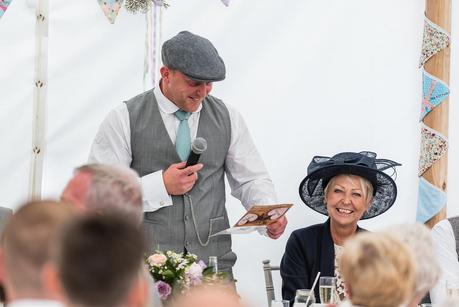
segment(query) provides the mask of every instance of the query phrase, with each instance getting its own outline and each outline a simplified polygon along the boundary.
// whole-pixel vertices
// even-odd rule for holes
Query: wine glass
[[[334,302],[334,296],[336,281],[335,277],[323,276],[319,278],[319,292],[320,300],[322,304],[333,304]]]

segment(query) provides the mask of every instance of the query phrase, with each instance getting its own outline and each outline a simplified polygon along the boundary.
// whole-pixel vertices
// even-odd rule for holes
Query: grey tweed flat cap
[[[185,75],[194,80],[202,82],[212,82],[224,80],[226,73],[225,65],[212,43],[207,39],[187,31],[183,31],[163,43],[162,50],[162,58],[163,64],[171,69],[177,70],[181,72]]]

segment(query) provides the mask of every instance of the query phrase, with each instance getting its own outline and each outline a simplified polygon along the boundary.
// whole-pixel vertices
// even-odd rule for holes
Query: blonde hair
[[[370,307],[389,307],[398,306],[406,302],[413,290],[415,274],[413,261],[411,259],[408,249],[399,241],[387,234],[381,233],[361,233],[346,241],[339,264],[340,270],[351,294],[351,300],[354,305],[360,305]]]
[[[373,197],[373,190],[374,192],[373,186],[370,181],[365,178],[362,177],[357,175],[347,174],[341,174],[333,177],[330,180],[326,186],[324,190],[325,199],[328,192],[329,188],[333,186],[338,176],[342,176],[352,183],[354,178],[359,178],[360,188],[362,190],[363,196],[366,202],[368,208],[370,205],[370,203]]]
[[[405,225],[398,225],[387,230],[387,233],[397,239],[401,240],[410,250],[413,256],[416,277],[415,282],[414,296],[418,295],[422,297],[434,286],[440,277],[441,273],[441,269],[434,253],[434,247],[431,234],[428,228],[424,224],[416,223],[415,224]]]

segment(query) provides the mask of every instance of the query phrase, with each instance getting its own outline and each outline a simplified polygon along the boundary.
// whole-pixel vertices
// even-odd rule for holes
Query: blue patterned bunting
[[[446,205],[447,199],[446,193],[445,193],[435,186],[430,183],[422,177],[420,177],[419,187],[418,194],[418,201],[416,221],[424,223],[434,216]]]
[[[423,96],[421,112],[420,121],[432,110],[448,97],[449,93],[450,93],[448,85],[439,79],[430,74],[423,70]]]
[[[0,18],[1,18],[7,9],[9,5],[12,1],[13,0],[0,0]]]

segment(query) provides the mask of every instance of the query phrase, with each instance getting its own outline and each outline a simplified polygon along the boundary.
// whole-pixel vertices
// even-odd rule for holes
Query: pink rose
[[[153,266],[160,266],[164,264],[166,262],[167,258],[165,255],[161,254],[154,254],[148,257],[148,262]]]
[[[171,294],[172,290],[171,286],[168,284],[162,281],[159,281],[155,283],[155,287],[160,298],[163,300],[167,299],[167,297]]]

